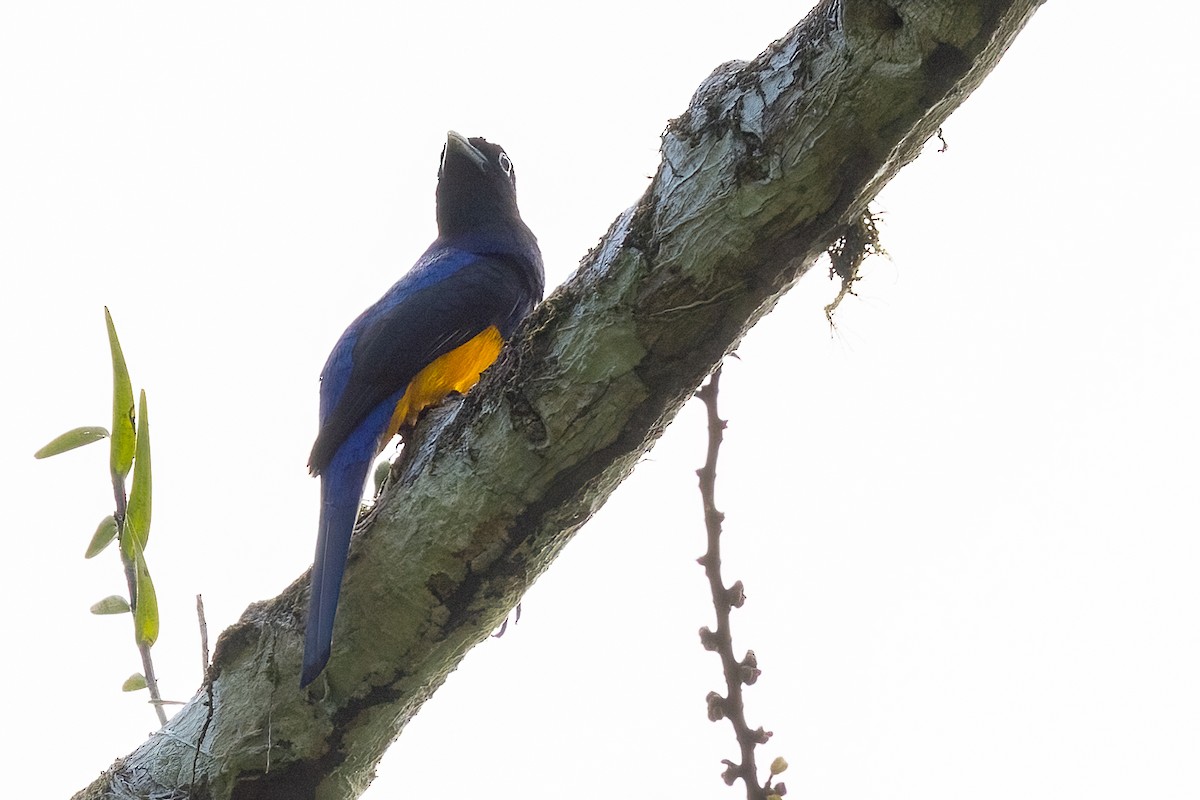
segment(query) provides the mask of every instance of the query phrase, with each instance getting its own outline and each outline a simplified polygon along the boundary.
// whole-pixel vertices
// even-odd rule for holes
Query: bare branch
[[[766,800],[770,781],[764,786],[758,786],[755,747],[768,741],[773,734],[761,728],[752,731],[746,721],[742,687],[756,682],[760,674],[755,654],[751,649],[740,662],[734,656],[730,618],[731,609],[743,606],[745,599],[744,588],[740,580],[725,588],[721,570],[721,539],[724,516],[715,505],[716,467],[727,421],[720,418],[718,411],[719,384],[722,370],[719,366],[696,394],[706,407],[708,441],[705,465],[697,471],[704,510],[707,544],[707,551],[698,561],[703,567],[709,582],[717,624],[715,632],[706,627],[699,630],[703,646],[718,653],[726,683],[726,696],[711,691],[707,697],[710,720],[728,719],[733,727],[741,756],[740,763],[724,760],[726,767],[723,778],[730,786],[739,777],[745,785],[748,800]]]

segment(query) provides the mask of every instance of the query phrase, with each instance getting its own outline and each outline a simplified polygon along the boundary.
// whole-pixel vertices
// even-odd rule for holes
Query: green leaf
[[[94,442],[109,436],[107,429],[101,427],[87,426],[73,429],[57,437],[34,453],[34,458],[41,459],[60,454]]]
[[[125,598],[119,595],[111,595],[93,604],[90,609],[91,613],[97,615],[106,615],[127,613],[131,610],[129,605]]]
[[[134,673],[127,678],[121,687],[123,692],[135,692],[147,688],[147,683],[144,677],[141,673]]]
[[[123,480],[128,473],[134,457],[135,443],[134,405],[132,387],[125,360],[109,310],[105,306],[105,316],[112,359],[113,375],[113,416],[110,452],[110,470],[116,479]]]
[[[159,633],[159,614],[156,595],[142,551],[138,549],[136,555],[136,607],[134,611],[135,639],[139,645],[153,646]]]
[[[117,535],[117,525],[113,515],[108,515],[99,524],[85,552],[85,559],[92,558],[104,550]]]
[[[128,539],[136,539],[141,550],[146,550],[151,519],[152,475],[146,396],[144,390],[140,393],[138,415],[139,423],[136,435],[136,455],[134,460],[133,475],[125,521],[125,533]]]

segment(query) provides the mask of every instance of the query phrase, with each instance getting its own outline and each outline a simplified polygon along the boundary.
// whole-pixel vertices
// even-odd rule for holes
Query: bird
[[[515,169],[509,156],[499,144],[449,131],[442,153],[435,196],[438,236],[408,272],[350,324],[334,346],[321,373],[318,433],[308,461],[310,472],[321,479],[320,512],[301,675],[301,688],[311,683],[327,665],[331,652],[334,622],[352,531],[356,521],[368,472],[376,456],[398,431],[414,425],[423,409],[441,402],[449,393],[466,393],[498,356],[505,341],[542,298],[545,282],[543,262],[537,239],[521,217],[517,206]]]

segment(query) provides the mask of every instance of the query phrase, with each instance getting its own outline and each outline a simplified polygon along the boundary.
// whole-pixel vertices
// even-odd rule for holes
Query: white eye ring
[[[506,175],[510,175],[511,176],[513,168],[512,162],[507,153],[501,152],[498,157],[498,161],[499,165]]]

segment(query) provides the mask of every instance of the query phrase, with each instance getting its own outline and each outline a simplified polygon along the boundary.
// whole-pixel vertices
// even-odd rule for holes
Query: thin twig
[[[196,594],[196,604],[202,651],[202,669],[203,681],[207,696],[207,710],[206,717],[195,746],[189,790],[189,795],[194,787],[198,766],[198,759],[214,714],[214,696],[206,619],[202,594]]]
[[[143,674],[150,697],[150,702],[154,708],[161,727],[165,726],[167,720],[155,673],[149,644],[138,641],[137,645],[143,665]],[[123,541],[126,525],[127,498],[123,478],[114,473],[112,479],[116,512],[114,516],[118,529],[118,542]],[[120,547],[120,552],[128,587],[130,608],[136,636],[137,583],[136,566],[132,560],[126,557],[124,547]]]
[[[708,440],[706,463],[697,472],[704,510],[708,550],[698,561],[704,568],[709,581],[717,621],[716,632],[706,627],[700,629],[701,642],[706,649],[716,651],[721,658],[727,693],[724,697],[714,691],[707,696],[709,718],[715,722],[727,717],[733,726],[741,755],[740,764],[724,759],[726,767],[722,777],[729,786],[741,777],[745,785],[748,800],[765,800],[769,790],[774,794],[782,794],[768,782],[765,787],[758,785],[755,761],[755,746],[766,742],[772,734],[761,727],[751,731],[745,719],[742,686],[753,684],[759,676],[755,654],[749,650],[740,662],[734,658],[730,622],[730,609],[743,605],[745,598],[742,582],[738,581],[726,589],[721,574],[720,538],[724,516],[715,506],[716,466],[726,424],[718,415],[717,401],[721,371],[719,366],[696,394],[707,408]]]
[[[166,726],[167,718],[163,707],[164,703],[160,695],[149,645],[139,641],[138,646],[143,665],[143,672],[150,695],[150,702],[156,710],[160,725]]]
[[[210,661],[208,635],[203,598],[201,594],[196,594],[196,605],[198,620],[202,653],[202,675],[207,677],[207,673]]]

